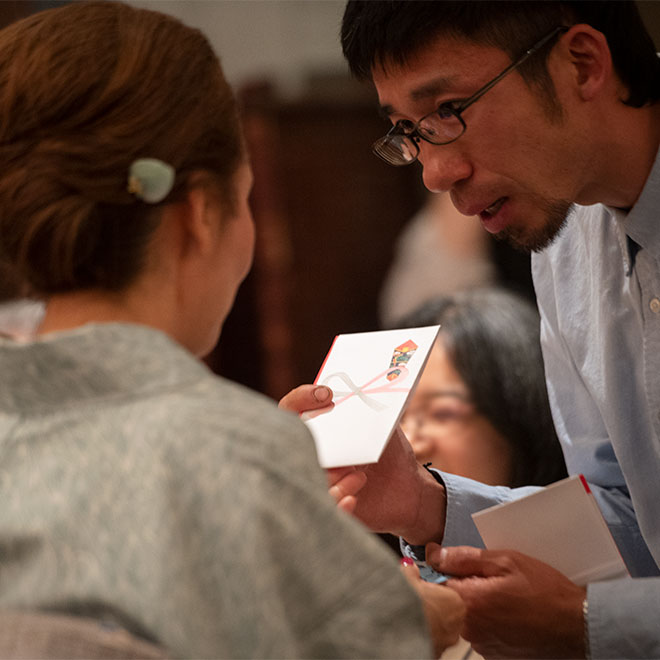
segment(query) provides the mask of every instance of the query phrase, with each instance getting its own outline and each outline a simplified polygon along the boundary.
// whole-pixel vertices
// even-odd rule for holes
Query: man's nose
[[[472,168],[470,162],[453,143],[446,145],[421,144],[419,158],[423,168],[423,181],[426,188],[432,192],[445,192],[451,190],[456,183],[470,177],[472,173]]]

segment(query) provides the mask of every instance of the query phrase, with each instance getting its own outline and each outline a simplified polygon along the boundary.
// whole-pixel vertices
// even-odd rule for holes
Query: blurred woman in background
[[[438,298],[425,304],[402,321],[404,327],[441,324],[440,333],[401,424],[420,462],[432,464],[436,468],[488,484],[515,487],[525,485],[546,485],[567,476],[563,455],[554,430],[547,393],[539,337],[539,316],[531,303],[516,294],[498,288],[483,288],[464,291]]]

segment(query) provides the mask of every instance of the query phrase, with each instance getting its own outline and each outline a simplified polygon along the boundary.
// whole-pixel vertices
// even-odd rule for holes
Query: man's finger
[[[356,471],[358,469],[354,466],[345,466],[341,467],[335,468],[330,468],[326,469],[326,474],[328,479],[328,483],[329,487],[333,485],[343,479],[346,475]]]
[[[279,403],[279,407],[293,412],[300,413],[310,410],[315,410],[330,405],[332,401],[332,390],[326,386],[308,385],[299,386],[284,396]]]
[[[443,573],[457,577],[467,577],[471,576],[488,577],[504,574],[510,561],[498,553],[467,546],[452,547],[446,548],[434,543],[429,543],[426,547],[426,562],[437,571]]]
[[[337,508],[349,514],[353,513],[356,507],[357,503],[357,498],[353,496],[348,496],[343,498],[337,502]]]
[[[359,491],[363,488],[367,481],[367,476],[362,470],[353,470],[334,484],[329,490],[330,493],[337,503],[340,503],[343,498],[349,497],[355,497]]]

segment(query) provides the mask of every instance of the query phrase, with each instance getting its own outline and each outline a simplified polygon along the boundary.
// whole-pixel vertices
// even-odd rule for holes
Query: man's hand
[[[332,400],[333,392],[328,386],[302,385],[287,393],[279,402],[279,407],[286,410],[300,414],[311,411],[330,410],[335,406]]]
[[[466,609],[460,597],[453,591],[442,585],[433,584],[422,580],[417,567],[412,560],[405,557],[402,561],[402,569],[405,576],[417,592],[422,601],[424,610],[433,644],[436,658],[440,657],[443,652],[458,641],[460,632],[464,622]]]
[[[462,634],[477,652],[487,658],[585,658],[584,626],[582,610],[586,589],[576,585],[562,574],[544,563],[515,551],[491,551],[468,547],[443,548],[433,543],[426,547],[426,561],[436,570],[456,577],[445,584],[461,596],[468,610]]]
[[[404,537],[410,544],[421,545],[431,541],[440,541],[444,532],[446,501],[444,489],[416,460],[410,444],[398,427],[390,438],[378,462],[370,465],[327,470],[330,492],[341,508],[352,513],[375,532],[387,532]],[[293,390],[280,401],[280,407],[299,413],[327,407],[331,399],[331,391],[325,386],[303,385]]]

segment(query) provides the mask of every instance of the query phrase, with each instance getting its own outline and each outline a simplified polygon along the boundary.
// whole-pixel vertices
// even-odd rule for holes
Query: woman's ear
[[[184,238],[184,245],[189,249],[194,249],[205,255],[213,251],[217,242],[221,221],[221,205],[218,199],[218,195],[213,189],[202,173],[198,174],[194,173],[189,180],[189,185],[185,195],[185,199],[182,204],[181,227]]]
[[[572,80],[579,98],[584,101],[590,101],[594,99],[607,88],[612,79],[613,69],[611,53],[605,35],[587,24],[578,24],[571,27],[561,38],[564,56],[572,68]]]

